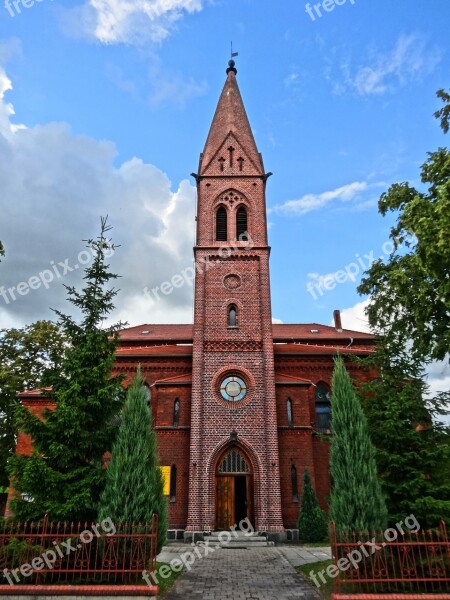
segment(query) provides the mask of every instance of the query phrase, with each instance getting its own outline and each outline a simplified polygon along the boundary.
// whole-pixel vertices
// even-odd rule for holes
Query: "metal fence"
[[[401,531],[390,529],[385,532],[350,532],[342,534],[337,532],[333,522],[330,526],[332,553],[335,569],[332,598],[336,600],[355,599],[360,596],[367,598],[382,598],[386,594],[398,594],[403,598],[450,598],[450,545],[445,524],[441,522],[439,527],[433,530]]]
[[[23,586],[45,588],[80,585],[85,586],[138,586],[145,585],[142,578],[143,571],[153,572],[156,567],[157,537],[158,521],[157,515],[153,515],[151,523],[114,523],[108,519],[98,524],[51,522],[46,519],[38,523],[25,523],[6,521],[0,526],[0,573],[3,579],[1,588],[8,586],[17,590]]]

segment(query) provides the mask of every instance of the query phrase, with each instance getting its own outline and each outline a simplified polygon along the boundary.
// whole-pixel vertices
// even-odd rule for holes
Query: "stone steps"
[[[210,547],[220,547],[226,549],[246,549],[268,547],[274,546],[274,542],[268,540],[266,535],[255,533],[249,533],[224,531],[222,532],[213,532],[209,535],[205,537],[205,541],[208,540]]]

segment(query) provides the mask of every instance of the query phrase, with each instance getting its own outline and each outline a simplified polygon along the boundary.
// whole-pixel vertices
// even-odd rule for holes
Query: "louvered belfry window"
[[[247,222],[247,211],[244,206],[240,206],[237,211],[236,216],[236,236],[237,240],[243,241],[247,241],[247,235],[246,237],[248,223]]]
[[[227,241],[227,212],[224,206],[220,206],[216,213],[216,241]]]
[[[232,473],[234,474],[239,473],[246,474],[250,473],[250,469],[247,462],[240,452],[235,449],[231,449],[225,456],[220,464],[219,469],[219,473],[225,474],[228,473]]]

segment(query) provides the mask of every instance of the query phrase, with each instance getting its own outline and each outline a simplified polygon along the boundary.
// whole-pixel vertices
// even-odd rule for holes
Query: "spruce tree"
[[[114,307],[112,302],[118,290],[108,287],[109,282],[117,278],[106,263],[107,254],[115,249],[107,235],[110,228],[102,217],[100,235],[95,239],[86,241],[92,253],[92,263],[86,267],[84,277],[85,285],[81,292],[66,285],[69,300],[83,315],[79,324],[70,316],[57,311],[61,327],[70,345],[64,357],[60,376],[53,379],[53,391],[51,398],[56,404],[55,410],[46,410],[43,421],[20,405],[18,413],[20,429],[31,436],[34,451],[31,457],[15,456],[10,463],[10,470],[17,495],[11,506],[17,518],[24,519],[41,519],[46,513],[53,520],[90,520],[95,518],[100,494],[104,486],[105,474],[102,457],[106,451],[111,449],[116,429],[116,417],[122,407],[123,390],[119,378],[112,375],[118,337],[117,332],[122,324],[106,327],[103,323]]]
[[[297,526],[299,530],[299,537],[302,542],[320,542],[328,540],[328,527],[326,518],[318,503],[315,491],[312,485],[309,469],[305,469],[303,480],[303,486],[300,511]]]
[[[128,389],[117,437],[113,447],[111,461],[108,467],[106,476],[107,482],[101,497],[99,507],[99,520],[110,518],[116,522],[141,523],[150,521],[154,512],[159,516],[158,532],[158,552],[167,538],[167,501],[163,493],[163,481],[158,458],[155,432],[153,428],[151,410],[148,405],[140,369]]]
[[[332,380],[332,409],[333,413],[330,466],[332,482],[332,490],[330,506],[330,518],[335,522],[337,531],[385,529],[387,522],[387,510],[377,473],[375,458],[375,449],[369,437],[367,421],[355,390],[342,358],[339,356],[335,358],[335,367]]]

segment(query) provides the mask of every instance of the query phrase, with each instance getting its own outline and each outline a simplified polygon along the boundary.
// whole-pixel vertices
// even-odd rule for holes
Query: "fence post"
[[[48,525],[49,518],[48,513],[44,515],[44,517],[42,527],[41,536],[41,540],[40,544],[41,548],[43,548],[45,543]],[[36,585],[38,585],[40,580],[40,575],[41,575],[40,571],[36,571]]]
[[[336,565],[338,560],[337,547],[336,527],[334,521],[329,521],[329,533],[331,549],[331,556],[332,560]],[[333,594],[338,592],[340,588],[340,576],[333,579],[332,588],[332,597],[333,599]]]
[[[151,571],[154,572],[156,565],[156,561],[158,542],[158,516],[155,512],[152,516],[152,535],[151,554],[150,561]]]

